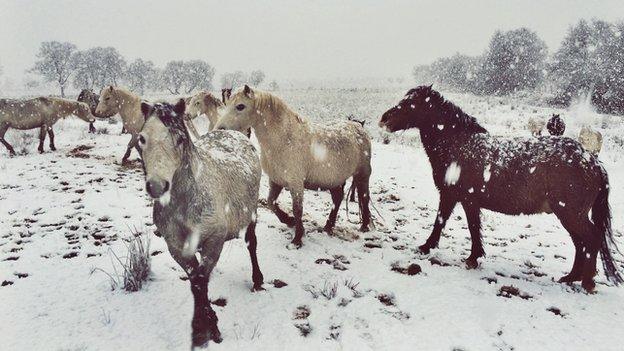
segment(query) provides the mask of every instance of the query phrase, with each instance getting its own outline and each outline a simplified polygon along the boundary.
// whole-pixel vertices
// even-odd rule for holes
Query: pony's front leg
[[[138,143],[137,144],[138,139],[138,135],[137,134],[133,134],[132,137],[127,146],[127,149],[122,159],[122,164],[126,163],[127,160],[130,156],[132,148],[134,148]]]
[[[218,320],[215,312],[211,307],[210,301],[208,297],[208,287],[210,271],[201,266],[189,273],[189,280],[191,285],[191,289],[194,299],[194,311],[192,323],[192,343],[193,347],[199,347],[206,346],[209,340],[219,343],[222,341],[221,334],[217,326]]]
[[[291,243],[297,248],[301,247],[304,230],[302,221],[303,207],[303,198],[304,188],[303,183],[299,185],[292,185],[290,190],[292,201],[293,210],[295,226],[295,235]]]
[[[45,140],[47,127],[44,125],[40,127],[39,138],[39,144],[38,149],[39,153],[43,153],[44,151],[44,142]]]
[[[330,189],[332,200],[334,206],[329,215],[328,219],[324,228],[324,231],[331,234],[335,225],[336,220],[339,209],[344,196],[344,182],[342,185],[333,189]]]
[[[52,126],[50,126],[47,130],[47,131],[50,141],[49,145],[51,150],[54,151],[56,151],[56,148],[54,142],[54,134]]]
[[[252,265],[252,271],[253,291],[257,291],[264,290],[262,287],[263,281],[263,275],[259,267],[257,256],[257,240],[255,232],[256,222],[251,222],[248,226],[246,230],[245,241],[246,241]]]
[[[440,237],[441,232],[444,227],[454,208],[456,204],[456,201],[449,199],[445,194],[441,192],[440,195],[440,200],[439,207],[433,229],[431,234],[424,245],[421,245],[419,248],[422,253],[428,254],[430,251],[430,249],[437,247]]]
[[[94,126],[94,122],[90,122],[89,125],[89,131],[87,132],[91,133],[95,133],[96,132],[96,128]]]
[[[269,194],[267,198],[267,203],[270,210],[273,211],[280,221],[290,227],[294,226],[295,222],[294,218],[290,216],[281,209],[276,202],[280,194],[283,189],[283,187],[277,184],[272,181],[269,181]]]
[[[461,202],[467,217],[467,220],[472,242],[471,253],[465,262],[468,269],[474,269],[478,267],[478,258],[485,256],[485,253],[482,244],[481,230],[480,209],[478,205],[471,203]]]
[[[7,124],[3,124],[1,125],[0,126],[0,141],[5,147],[9,152],[11,156],[15,156],[16,154],[14,149],[4,138],[5,134],[9,127]]]

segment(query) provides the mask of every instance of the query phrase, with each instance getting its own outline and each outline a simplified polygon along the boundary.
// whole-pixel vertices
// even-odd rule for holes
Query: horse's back
[[[324,124],[311,125],[310,156],[306,184],[307,188],[329,189],[343,184],[345,180],[360,172],[370,172],[371,142],[368,134],[360,123],[347,120],[338,120]]]
[[[36,97],[38,98],[24,99],[4,99],[0,104],[0,118],[2,122],[8,125],[12,128],[23,130],[33,129],[41,126],[45,118],[50,112],[50,99],[45,97]]]

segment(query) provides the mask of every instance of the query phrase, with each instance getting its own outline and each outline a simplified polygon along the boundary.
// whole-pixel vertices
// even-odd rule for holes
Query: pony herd
[[[295,229],[291,247],[302,247],[304,232],[302,217],[305,189],[330,191],[333,205],[323,230],[332,233],[343,197],[346,181],[351,177],[362,219],[360,231],[368,231],[371,224],[369,181],[371,173],[371,141],[362,121],[340,119],[320,125],[312,123],[294,111],[275,95],[246,86],[238,91],[223,90],[221,101],[206,91],[173,104],[147,102],[125,89],[109,86],[97,94],[81,93],[80,102],[49,98],[26,100],[0,100],[0,141],[14,153],[3,137],[7,127],[23,129],[40,127],[44,135],[49,130],[53,149],[52,124],[63,115],[74,114],[88,122],[93,122],[94,116],[107,117],[120,114],[124,129],[132,136],[122,160],[127,160],[134,148],[139,153],[144,167],[147,193],[154,199],[153,221],[166,242],[172,256],[188,275],[195,305],[192,323],[192,344],[197,347],[221,340],[217,319],[208,299],[208,282],[225,242],[244,234],[252,265],[253,290],[262,290],[263,280],[256,253],[257,242],[255,232],[261,171],[269,177],[268,207],[281,222]],[[566,126],[557,115],[546,126],[554,137],[504,138],[492,136],[478,122],[429,86],[421,86],[409,91],[400,101],[381,116],[379,126],[389,132],[417,128],[432,168],[434,182],[440,194],[439,207],[431,234],[419,250],[425,254],[438,246],[443,228],[458,203],[464,209],[472,242],[471,254],[464,260],[468,269],[478,268],[478,259],[486,255],[482,245],[480,212],[484,209],[511,215],[554,213],[572,238],[576,251],[571,271],[558,281],[568,283],[580,281],[587,292],[594,292],[597,256],[601,255],[605,276],[616,285],[623,282],[611,252],[617,250],[613,237],[608,199],[609,183],[607,174],[595,155],[577,141],[561,136]],[[200,115],[208,117],[210,131],[201,137],[194,129],[192,119]],[[276,200],[285,188],[292,198],[292,216],[280,208]],[[261,149],[259,157],[248,137],[252,130]]]
[[[531,117],[528,121],[527,127],[533,136],[537,137],[542,135],[542,132],[545,126],[551,136],[563,136],[566,128],[566,124],[560,116],[559,114],[553,114],[551,118],[547,122],[539,118]],[[595,130],[589,125],[586,124],[582,126],[577,139],[585,149],[596,155],[600,153],[602,146],[602,135],[599,131]]]

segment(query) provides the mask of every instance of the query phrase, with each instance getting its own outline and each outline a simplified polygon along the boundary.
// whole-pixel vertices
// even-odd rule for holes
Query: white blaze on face
[[[163,206],[167,206],[169,204],[171,197],[170,192],[168,189],[163,195],[158,198],[159,203]]]
[[[446,171],[445,178],[445,184],[449,185],[453,185],[456,184],[459,179],[461,172],[461,168],[456,162],[452,162],[449,166]]]
[[[321,162],[325,161],[327,156],[327,150],[326,146],[315,140],[311,143],[311,151],[313,156],[316,161]]]
[[[198,228],[193,228],[184,243],[182,252],[183,256],[188,257],[192,256],[197,252],[197,248],[200,240],[200,232]]]
[[[490,180],[491,176],[491,165],[486,165],[483,173],[484,181],[487,182]]]

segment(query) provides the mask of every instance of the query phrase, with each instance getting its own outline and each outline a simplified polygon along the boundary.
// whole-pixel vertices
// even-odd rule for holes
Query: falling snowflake
[[[455,162],[453,160],[449,166],[446,171],[445,178],[445,183],[448,185],[452,185],[456,184],[459,179],[461,171],[461,167]]]

